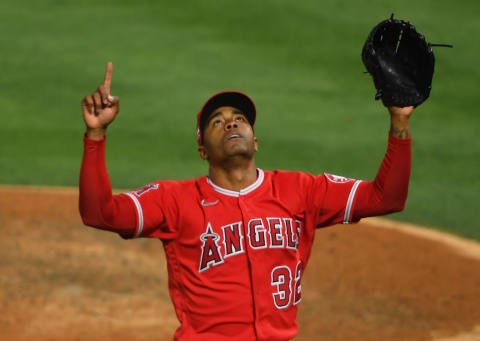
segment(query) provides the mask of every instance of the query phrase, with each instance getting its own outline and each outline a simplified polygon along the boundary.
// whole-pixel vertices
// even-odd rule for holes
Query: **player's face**
[[[249,122],[243,113],[239,110],[230,106],[226,106],[218,108],[211,113],[208,119],[203,132],[203,145],[199,147],[199,153],[202,158],[215,163],[234,157],[248,158],[252,158],[254,154],[258,149],[258,144],[252,128]]]

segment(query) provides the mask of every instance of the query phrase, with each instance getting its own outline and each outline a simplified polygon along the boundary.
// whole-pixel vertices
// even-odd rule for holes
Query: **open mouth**
[[[238,134],[233,134],[229,136],[228,135],[227,140],[231,140],[236,138],[240,138],[242,137]]]

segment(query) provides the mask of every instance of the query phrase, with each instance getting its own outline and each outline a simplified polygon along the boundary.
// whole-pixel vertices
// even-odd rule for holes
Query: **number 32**
[[[294,285],[293,290],[293,306],[297,305],[301,300],[301,286],[300,282],[303,269],[302,261],[298,261],[294,274],[294,278],[292,278],[292,273],[289,267],[284,265],[275,267],[271,273],[271,285],[277,287],[277,291],[273,293],[273,299],[275,306],[279,309],[284,309],[288,307],[291,303],[292,295],[292,284]]]

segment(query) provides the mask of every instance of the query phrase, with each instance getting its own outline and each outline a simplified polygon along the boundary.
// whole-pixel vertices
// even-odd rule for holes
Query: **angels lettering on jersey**
[[[249,247],[251,250],[270,249],[282,249],[296,251],[299,245],[301,229],[301,221],[290,218],[270,217],[272,218],[254,218],[249,221],[246,227],[243,226],[243,222],[235,222],[218,228],[213,226],[208,221],[205,231],[200,237],[201,245],[201,249],[199,265],[199,272],[204,272],[212,267],[224,264],[226,258],[235,256],[245,252],[245,247]]]

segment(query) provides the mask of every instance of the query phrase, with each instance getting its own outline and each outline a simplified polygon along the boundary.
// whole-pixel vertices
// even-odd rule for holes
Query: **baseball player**
[[[155,181],[131,192],[113,195],[105,163],[105,144],[106,130],[119,112],[119,98],[110,95],[112,64],[108,62],[104,83],[93,93],[84,98],[82,104],[86,130],[80,180],[79,209],[85,225],[115,232],[125,238],[147,237],[160,239],[163,243],[168,267],[169,291],[180,325],[174,336],[174,340],[289,340],[297,335],[297,308],[302,299],[301,279],[308,263],[316,228],[342,223],[347,224],[358,221],[363,217],[382,215],[402,210],[407,196],[411,159],[409,119],[414,107],[390,107],[391,126],[386,154],[374,181],[361,181],[330,174],[313,175],[308,173],[278,170],[270,171],[257,168],[254,157],[259,145],[254,130],[257,113],[254,103],[247,95],[235,91],[221,92],[208,99],[196,116],[198,153],[209,165],[208,175],[199,178],[180,181]]]

